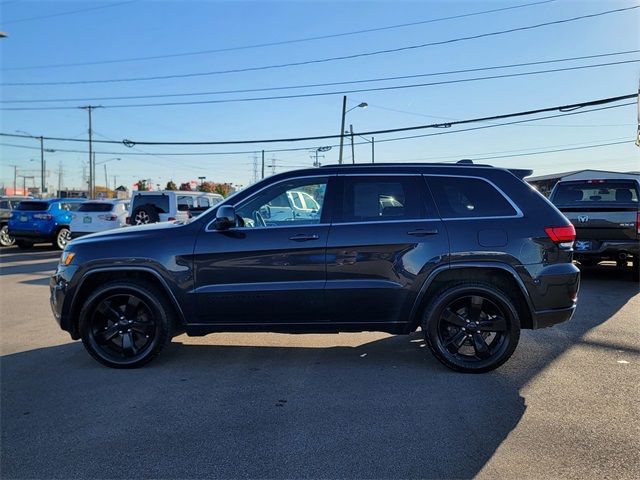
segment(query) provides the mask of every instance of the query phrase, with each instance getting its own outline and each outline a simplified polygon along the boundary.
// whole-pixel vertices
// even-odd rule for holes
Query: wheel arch
[[[418,294],[411,311],[410,318],[411,331],[415,330],[420,324],[421,318],[431,299],[435,298],[438,293],[449,285],[463,281],[482,281],[491,283],[510,294],[516,304],[520,318],[521,328],[526,329],[534,328],[531,313],[534,308],[523,281],[513,267],[507,264],[496,262],[467,262],[444,266],[433,271],[424,282]],[[514,289],[514,282],[518,287]]]
[[[174,326],[179,327],[185,323],[185,315],[177,299],[164,278],[158,272],[151,268],[142,266],[128,266],[127,268],[113,267],[107,267],[95,268],[85,273],[81,278],[75,290],[69,312],[69,317],[71,321],[71,332],[72,338],[76,339],[80,338],[79,327],[79,315],[83,304],[83,300],[88,297],[95,287],[104,283],[115,279],[132,280],[142,280],[158,288],[163,292],[167,294],[174,309],[177,318],[181,325]]]

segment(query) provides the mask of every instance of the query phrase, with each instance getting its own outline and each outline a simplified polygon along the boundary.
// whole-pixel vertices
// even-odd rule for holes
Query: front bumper
[[[557,324],[562,323],[571,319],[576,309],[577,304],[575,304],[567,308],[555,309],[533,312],[532,317],[532,328],[535,329],[550,327]]]
[[[64,266],[60,265],[50,279],[49,285],[50,287],[50,304],[54,318],[62,330],[69,332],[74,339],[79,338],[77,332],[74,328],[70,313],[70,283],[72,278],[78,267],[74,266]]]

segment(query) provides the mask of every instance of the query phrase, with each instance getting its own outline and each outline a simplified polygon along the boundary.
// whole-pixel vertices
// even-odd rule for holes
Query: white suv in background
[[[106,201],[91,201],[83,202],[74,214],[70,224],[71,239],[89,234],[122,227],[126,225],[126,220],[128,213],[129,200],[108,200]]]
[[[134,192],[131,200],[128,223],[132,225],[139,225],[160,222],[180,220],[185,221],[199,214],[223,200],[223,195],[213,193],[180,191],[147,191],[143,192]]]

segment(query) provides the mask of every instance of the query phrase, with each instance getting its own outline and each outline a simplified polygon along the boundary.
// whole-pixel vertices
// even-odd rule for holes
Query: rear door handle
[[[436,229],[429,229],[431,230],[423,229],[416,229],[407,232],[408,235],[417,236],[423,236],[434,235],[438,234],[438,230]]]
[[[314,240],[318,240],[319,236],[315,234],[298,234],[291,237],[289,237],[289,239],[294,241],[301,242]]]

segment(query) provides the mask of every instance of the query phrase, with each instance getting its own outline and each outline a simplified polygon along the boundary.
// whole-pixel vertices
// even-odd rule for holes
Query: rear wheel
[[[63,250],[71,239],[70,229],[63,227],[57,232],[53,246],[59,250]]]
[[[171,340],[172,322],[172,306],[165,301],[166,296],[147,284],[135,282],[114,281],[101,286],[85,301],[80,314],[80,330],[83,343],[88,352],[100,363],[113,368],[133,368],[141,366],[154,359]]]
[[[132,215],[131,223],[134,225],[142,225],[146,224],[159,222],[159,216],[157,210],[151,205],[144,205],[135,209]]]
[[[5,225],[0,228],[0,246],[5,247],[7,247],[13,245],[15,241],[9,234],[7,225]]]
[[[30,249],[35,245],[33,244],[35,243],[22,240],[18,240],[15,242],[18,247],[19,248],[24,250],[29,249]]]
[[[515,304],[508,294],[490,284],[478,283],[464,283],[451,286],[440,293],[431,303],[424,314],[422,326],[428,346],[434,355],[441,363],[454,370],[467,373],[480,373],[492,370],[503,364],[512,354],[518,344],[520,333],[520,322]]]

